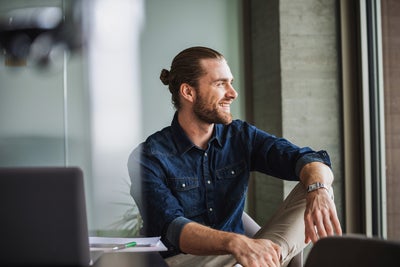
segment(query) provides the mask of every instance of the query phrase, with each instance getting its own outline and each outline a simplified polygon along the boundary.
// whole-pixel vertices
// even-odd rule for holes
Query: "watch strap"
[[[313,191],[317,190],[321,188],[324,188],[328,190],[327,186],[325,184],[318,182],[311,184],[307,186],[307,193],[309,193]]]

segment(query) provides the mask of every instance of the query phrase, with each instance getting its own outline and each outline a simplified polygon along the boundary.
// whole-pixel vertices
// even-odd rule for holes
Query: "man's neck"
[[[200,121],[193,113],[186,113],[179,111],[178,114],[178,121],[180,125],[183,129],[186,134],[193,143],[200,148],[205,149],[207,148],[208,142],[213,134],[214,124],[212,124]]]

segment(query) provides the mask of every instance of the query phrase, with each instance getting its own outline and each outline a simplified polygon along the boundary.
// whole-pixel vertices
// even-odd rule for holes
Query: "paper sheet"
[[[100,250],[106,252],[138,252],[161,251],[166,251],[167,249],[160,239],[160,237],[154,237],[132,238],[125,238],[103,237],[89,237],[90,251]],[[112,248],[118,245],[122,245],[131,242],[135,242],[138,244],[144,244],[149,246],[140,247],[140,246],[126,248],[117,250],[113,250]]]

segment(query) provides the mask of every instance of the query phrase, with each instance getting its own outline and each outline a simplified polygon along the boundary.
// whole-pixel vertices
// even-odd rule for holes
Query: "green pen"
[[[127,248],[132,247],[150,247],[151,245],[152,244],[142,243],[138,244],[137,242],[129,242],[129,243],[118,245],[113,247],[112,249],[114,250],[118,250]]]

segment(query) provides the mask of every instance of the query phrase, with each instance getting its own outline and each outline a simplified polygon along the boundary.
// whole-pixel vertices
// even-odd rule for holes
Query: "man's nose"
[[[238,94],[237,92],[231,84],[229,84],[228,87],[227,96],[228,96],[234,99],[237,98]]]

